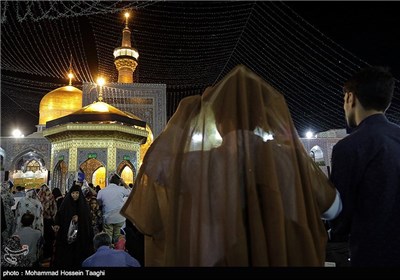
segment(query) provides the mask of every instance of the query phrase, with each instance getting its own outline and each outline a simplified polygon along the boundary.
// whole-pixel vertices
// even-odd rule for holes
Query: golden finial
[[[72,72],[72,55],[71,53],[70,60],[69,71],[68,75],[69,81],[69,86],[73,85],[72,84],[72,78],[74,78],[74,76]]]
[[[99,77],[97,80],[97,84],[99,87],[99,92],[98,101],[101,102],[103,101],[102,90],[103,87],[105,83],[105,79],[103,77]]]
[[[70,71],[68,74],[69,82],[69,86],[73,85],[72,84],[72,80],[74,77],[74,76],[71,70]]]
[[[126,27],[128,27],[128,20],[130,15],[127,11],[124,15],[126,19]]]

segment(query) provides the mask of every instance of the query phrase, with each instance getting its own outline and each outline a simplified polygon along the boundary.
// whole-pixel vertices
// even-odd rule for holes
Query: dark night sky
[[[285,2],[307,21],[327,36],[358,57],[372,65],[377,65],[388,66],[397,79],[400,79],[400,59],[399,55],[400,47],[400,18],[399,14],[400,6],[400,2],[390,1],[309,1],[305,2],[299,1]]]
[[[399,56],[400,46],[400,17],[397,12],[400,11],[400,2],[356,1],[343,1],[339,2],[333,1],[289,1],[284,3],[296,12],[318,30],[360,59],[372,65],[379,65],[388,66],[397,79],[400,79],[400,60]],[[20,127],[26,134],[34,131],[38,120],[24,110],[20,110],[12,121],[12,125]],[[2,136],[10,135],[9,128],[5,129],[3,121],[2,124]]]

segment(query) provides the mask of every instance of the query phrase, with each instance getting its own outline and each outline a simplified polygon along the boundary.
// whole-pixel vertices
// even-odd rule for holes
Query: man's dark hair
[[[21,223],[23,227],[28,227],[32,225],[35,217],[34,216],[34,215],[30,213],[26,213],[22,215],[21,219]]]
[[[19,185],[17,187],[16,185],[16,190],[20,192],[21,191],[23,191],[23,187]]]
[[[119,184],[121,180],[120,176],[119,176],[116,174],[112,175],[112,176],[110,180],[110,183],[115,183],[113,184],[119,185]]]
[[[389,106],[393,95],[395,84],[395,80],[394,78],[387,68],[377,66],[365,68],[353,75],[344,85],[344,92],[353,92],[363,107],[367,110],[373,109],[381,111],[385,111]]]
[[[111,244],[111,238],[108,234],[104,232],[99,232],[101,233],[96,234],[93,239],[93,245],[95,250],[102,246],[110,246]]]

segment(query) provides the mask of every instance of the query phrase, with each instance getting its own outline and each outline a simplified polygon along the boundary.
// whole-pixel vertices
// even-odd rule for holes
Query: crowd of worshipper
[[[101,190],[75,182],[64,196],[56,187],[51,192],[47,185],[25,191],[19,187],[13,196],[8,183],[2,185],[2,266],[98,267],[151,266],[185,267],[236,266],[346,266],[371,267],[375,266],[400,267],[400,259],[400,127],[386,119],[385,112],[392,100],[395,84],[394,77],[383,67],[369,67],[354,74],[343,86],[343,107],[350,134],[336,143],[332,149],[331,161],[332,171],[328,178],[309,155],[299,138],[283,95],[245,66],[239,65],[215,86],[207,88],[203,94],[184,98],[164,129],[147,152],[135,180],[132,191],[117,174],[111,175],[107,186]]]
[[[46,184],[42,184],[39,188],[26,189],[21,186],[14,186],[11,181],[4,181],[1,186],[1,210],[2,216],[1,231],[1,246],[2,254],[1,263],[2,267],[30,267],[37,268],[41,267],[64,268],[93,267],[138,267],[143,265],[143,238],[133,225],[118,213],[130,192],[132,185],[125,187],[119,185],[120,176],[115,176],[115,181],[112,177],[109,185],[103,191],[99,186],[95,186],[91,183],[74,181],[70,189],[64,194],[56,187],[52,189]],[[119,219],[117,225],[104,218],[110,215],[111,209]],[[108,191],[114,188],[112,192]]]

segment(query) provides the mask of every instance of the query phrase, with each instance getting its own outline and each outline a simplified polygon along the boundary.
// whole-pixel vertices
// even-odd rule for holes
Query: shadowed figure
[[[329,209],[337,197],[335,189],[322,172],[309,157],[298,137],[283,96],[254,73],[243,66],[238,66],[215,86],[206,90],[202,96],[191,96],[182,100],[177,110],[163,131],[147,152],[135,183],[136,192],[131,195],[121,211],[145,236],[145,266],[320,266],[324,264],[325,249],[327,238],[321,215]]]
[[[57,267],[61,267],[65,268],[74,267],[80,267],[83,260],[93,253],[93,245],[92,241],[93,237],[93,232],[89,207],[84,197],[80,185],[73,185],[63,200],[61,206],[56,215],[54,228],[56,233],[55,255],[52,266]],[[76,225],[77,231],[75,235],[71,235],[70,232],[71,223]]]

